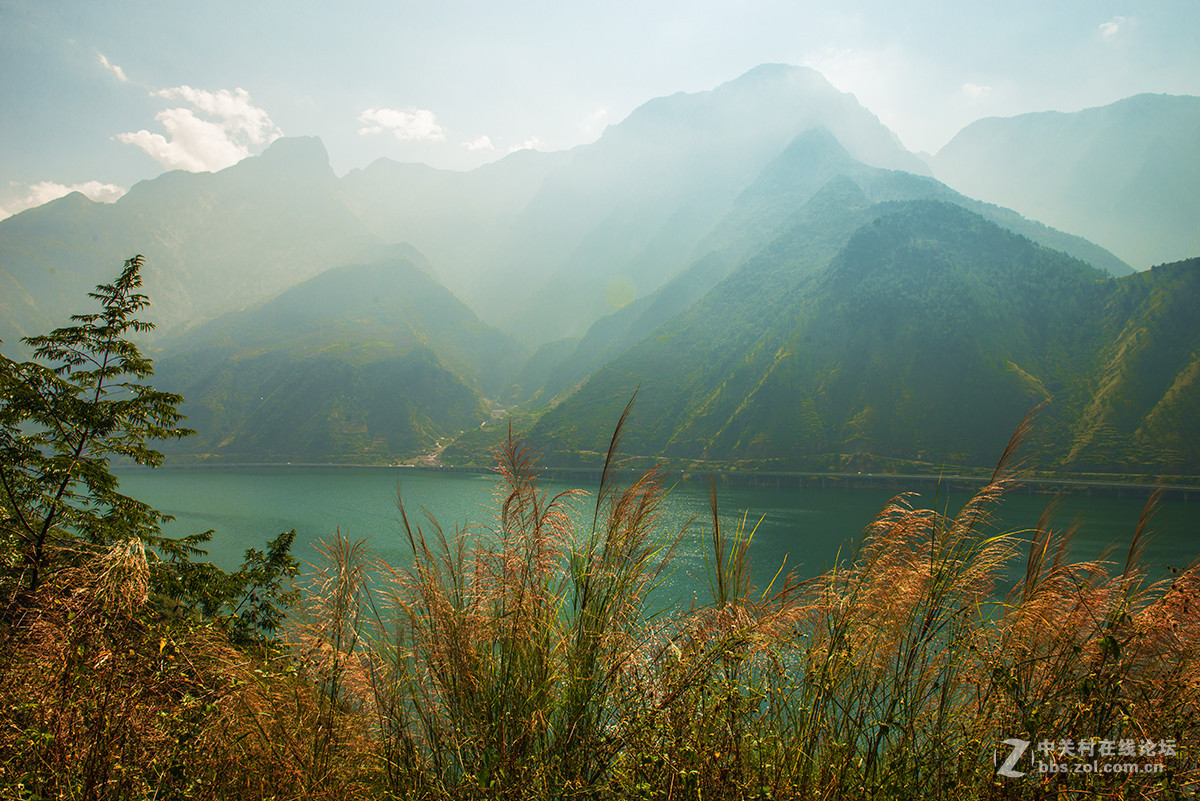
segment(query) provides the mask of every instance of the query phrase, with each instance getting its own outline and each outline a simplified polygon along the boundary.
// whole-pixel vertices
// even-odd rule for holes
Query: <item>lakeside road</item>
[[[667,467],[664,471],[668,478],[688,482],[705,482],[710,477],[725,486],[807,489],[874,489],[917,490],[938,488],[973,491],[987,483],[989,476],[954,473],[906,473],[726,470],[681,469]],[[1078,494],[1087,496],[1146,497],[1159,490],[1165,497],[1186,501],[1200,500],[1200,478],[1173,477],[1173,483],[1157,483],[1149,477],[1141,481],[1078,477],[1018,476],[1012,479],[1010,492],[1050,494]],[[170,469],[187,470],[288,467],[309,468],[340,468],[408,470],[486,475],[494,473],[492,468],[470,465],[448,465],[431,459],[417,464],[377,464],[298,462],[176,464],[168,463],[159,468],[124,468],[129,469]],[[596,467],[542,467],[539,472],[548,478],[565,481],[599,482],[603,469]],[[633,476],[643,469],[626,467],[616,470],[617,475]]]
[[[687,482],[706,481],[710,476],[722,485],[733,486],[809,489],[918,489],[939,487],[973,491],[990,481],[987,476],[954,474],[724,470],[707,471],[695,469],[682,470],[667,468],[664,473],[670,478]],[[1151,481],[1124,481],[1084,478],[1024,477],[1019,475],[1011,480],[1012,491],[1032,493],[1065,493],[1125,497],[1148,496],[1160,489],[1165,496],[1187,501],[1200,500],[1200,482],[1162,484]],[[599,482],[603,470],[593,467],[541,467],[540,473],[552,479]],[[445,472],[488,474],[495,471],[484,467],[443,465],[436,467],[418,467]],[[641,472],[640,468],[621,468],[616,472],[621,475],[633,475]]]

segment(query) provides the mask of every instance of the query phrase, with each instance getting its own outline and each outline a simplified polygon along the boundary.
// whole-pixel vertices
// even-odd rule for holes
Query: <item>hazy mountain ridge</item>
[[[4,320],[6,333],[41,326],[41,319],[60,321],[79,308],[81,298],[96,285],[111,280],[122,261],[139,252],[146,257],[145,291],[154,301],[149,313],[161,336],[262,301],[330,267],[347,262],[359,250],[376,242],[343,202],[324,147],[317,139],[278,139],[264,153],[216,173],[171,172],[139,184],[114,204],[95,204],[73,195],[0,221],[0,261],[12,279],[35,300],[36,310]]]
[[[515,330],[518,320],[527,339],[535,343],[583,333],[592,322],[613,308],[608,291],[613,280],[632,281],[639,297],[653,291],[686,266],[693,248],[727,212],[731,203],[796,136],[821,125],[833,132],[850,152],[863,160],[925,172],[925,164],[902,148],[893,134],[851,96],[838,91],[814,70],[766,64],[708,92],[678,94],[649,101],[618,125],[610,126],[594,144],[576,148],[571,162],[553,173],[514,226],[511,240],[497,252],[492,273],[481,278],[481,317],[502,321],[507,330]]]
[[[232,460],[375,461],[411,457],[489,417],[483,391],[493,394],[508,381],[524,354],[518,345],[487,326],[407,257],[330,270],[260,306],[216,320],[170,346],[160,361],[160,380],[176,387],[186,398],[184,411],[200,435],[171,447],[173,453],[189,453]]]
[[[711,91],[653,99],[591,144],[560,154],[520,152],[465,174],[382,161],[337,180],[318,139],[278,139],[262,154],[215,173],[169,173],[138,185],[113,205],[81,204],[82,197],[41,208],[55,234],[28,233],[30,211],[0,222],[0,263],[8,269],[7,279],[34,300],[36,310],[11,302],[7,339],[73,311],[76,298],[104,279],[111,265],[139,251],[147,257],[146,288],[156,302],[151,314],[164,334],[261,301],[325,269],[355,260],[358,252],[373,245],[409,241],[432,258],[437,276],[490,322],[508,321],[509,331],[535,344],[583,330],[612,307],[607,291],[611,280],[632,281],[635,297],[648,294],[689,263],[688,252],[726,211],[734,198],[798,134],[820,124],[834,131],[856,155],[868,160],[926,170],[873,115],[812,70],[768,64]],[[47,283],[40,278],[60,271],[73,278]]]
[[[627,442],[630,452],[728,465],[821,469],[899,461],[909,464],[987,466],[1021,419],[1035,405],[1051,398],[1029,451],[1047,468],[1148,470],[1170,465],[1187,473],[1200,469],[1194,450],[1164,457],[1163,421],[1194,400],[1196,364],[1192,358],[1200,331],[1193,285],[1200,261],[1171,268],[1183,275],[1167,288],[1160,276],[1142,274],[1115,280],[1072,258],[1037,246],[960,207],[927,200],[870,205],[845,180],[831,192],[815,226],[830,232],[838,218],[849,231],[840,246],[833,235],[826,250],[799,257],[812,235],[801,226],[790,231],[714,288],[705,299],[591,377],[578,392],[543,417],[532,432],[559,460],[575,461],[601,433],[587,422],[610,419],[638,388],[638,413]],[[1116,458],[1111,450],[1090,458],[1081,437],[1106,426],[1139,446]],[[1123,355],[1119,332],[1132,326],[1134,330],[1163,332],[1140,362]],[[1134,385],[1149,398],[1134,414],[1108,424],[1091,406],[1128,404]],[[1138,376],[1112,389],[1111,401],[1101,392],[1116,364]],[[1168,315],[1163,293],[1172,297]]]
[[[1195,449],[1175,431],[1192,432],[1199,363],[1185,346],[1194,318],[1190,282],[1140,276],[1101,304],[1090,294],[1106,280],[1052,247],[1118,276],[1129,266],[1094,243],[959,193],[936,180],[876,117],[812,70],[767,64],[711,91],[652,99],[592,144],[562,153],[518,152],[466,174],[383,160],[337,179],[318,139],[279,139],[263,153],[217,173],[169,173],[138,185],[114,205],[96,204],[76,194],[0,222],[0,336],[7,341],[57,325],[130,254],[144,253],[162,380],[185,395],[200,435],[187,450],[233,459],[390,461],[415,455],[492,417],[486,397],[534,410],[558,402],[537,427],[564,460],[595,447],[636,384],[644,380],[633,450],[703,460],[771,464],[854,458],[990,460],[1015,411],[1053,394],[1046,418],[1059,433],[1036,452],[1062,466],[1196,465]],[[1015,310],[1040,288],[1059,293],[1041,313],[1064,320],[1043,348],[1017,330],[1042,330],[1039,317]],[[971,248],[1014,252],[1012,275],[988,273]],[[941,422],[965,398],[989,420],[984,426]],[[934,226],[922,236],[937,247],[902,246],[902,221]],[[923,324],[899,328],[889,298],[900,298]],[[926,281],[946,303],[909,291]],[[480,319],[519,335],[524,347]],[[529,344],[547,343],[522,365]],[[870,308],[864,325],[847,322]],[[1012,276],[1037,275],[1018,288]]]
[[[646,296],[712,250],[707,243],[740,196],[794,140],[824,128],[855,161],[926,170],[872,114],[811,70],[768,64],[713,90],[651,100],[594,143],[566,153],[519,152],[466,174],[382,161],[337,179],[318,139],[279,139],[262,154],[216,173],[169,173],[138,185],[114,205],[93,204],[78,195],[0,221],[0,280],[13,287],[4,300],[5,324],[0,336],[10,340],[69,314],[80,295],[105,278],[110,265],[139,251],[147,257],[146,288],[156,302],[151,314],[164,334],[266,299],[324,269],[347,263],[371,245],[408,241],[430,256],[437,277],[491,322],[508,320],[509,330],[534,343],[577,333],[627,299]]]
[[[1071,113],[1045,112],[980,120],[966,127],[930,160],[934,173],[943,181],[969,195],[1006,206],[1056,227],[1085,237],[1111,250],[1139,269],[1200,254],[1200,125],[1200,97],[1145,94],[1128,98],[1109,105]]]

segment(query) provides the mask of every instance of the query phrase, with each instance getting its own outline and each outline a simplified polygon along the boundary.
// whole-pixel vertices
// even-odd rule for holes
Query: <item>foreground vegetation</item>
[[[747,562],[753,531],[722,527],[714,493],[706,603],[653,615],[646,604],[681,535],[661,526],[662,475],[653,469],[624,485],[614,469],[629,408],[615,427],[597,495],[544,493],[533,454],[513,437],[497,449],[496,504],[488,527],[450,530],[403,515],[402,535],[414,555],[406,566],[373,559],[367,543],[331,536],[311,574],[297,580],[286,534],[230,575],[199,561],[204,537],[167,541],[157,527],[163,516],[118,494],[105,460],[115,452],[153,464],[148,438],[179,433],[175,397],[137,388],[150,367],[121,336],[139,307],[136,263],[116,283],[97,292],[105,312],[33,343],[63,367],[51,375],[4,359],[0,512],[3,540],[0,676],[0,799],[129,798],[916,798],[1183,797],[1200,785],[1193,744],[1200,729],[1200,571],[1190,568],[1155,586],[1142,580],[1137,555],[1149,529],[1149,508],[1120,564],[1066,563],[1066,535],[1045,519],[1033,532],[994,532],[990,519],[1015,476],[1013,456],[1027,430],[1017,433],[991,480],[955,517],[914,507],[905,495],[888,504],[834,571],[806,583],[781,574],[767,588],[752,586]],[[1035,762],[1098,766],[1092,773],[1038,772]],[[997,586],[1014,562],[1024,575],[1006,595]],[[1135,763],[1154,772],[1105,771]]]

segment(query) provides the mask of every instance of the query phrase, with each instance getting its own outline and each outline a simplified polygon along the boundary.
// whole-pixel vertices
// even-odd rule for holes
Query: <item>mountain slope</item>
[[[1195,411],[1200,407],[1200,282],[1200,257],[1189,261],[1160,266],[1123,281],[1107,301],[1101,321],[1111,333],[1095,358],[1096,374],[1090,386],[1089,400],[1075,429],[1068,461],[1079,470],[1109,465],[1135,471],[1154,464],[1164,472],[1187,472],[1200,463],[1200,425]]]
[[[217,320],[172,343],[160,359],[160,382],[178,389],[187,399],[184,410],[199,436],[181,443],[173,452],[199,453],[240,460],[376,461],[410,458],[432,447],[438,439],[476,425],[489,416],[482,395],[505,383],[522,355],[516,344],[480,323],[470,311],[407,258],[333,269],[258,307]]]
[[[1195,400],[1200,316],[1195,314],[1197,264],[1180,266],[1174,283],[1152,274],[1113,279],[1077,260],[1034,244],[962,208],[931,200],[872,204],[843,183],[841,224],[854,231],[840,243],[833,234],[825,252],[811,250],[812,234],[799,224],[713,289],[703,300],[595,374],[573,395],[543,417],[533,432],[557,458],[571,461],[603,438],[590,421],[611,420],[638,387],[637,417],[626,442],[631,453],[760,466],[824,468],[886,464],[988,466],[1027,411],[1051,398],[1028,452],[1043,466],[1121,468],[1107,455],[1087,461],[1085,440],[1104,370],[1117,363],[1130,374],[1106,405],[1132,404],[1135,384],[1147,398],[1114,426],[1145,445],[1124,464],[1151,470],[1164,464],[1151,447],[1179,447],[1185,434],[1164,433]],[[1149,355],[1137,362],[1116,333],[1132,326],[1144,339],[1155,331]],[[1171,464],[1198,470],[1194,449]]]
[[[766,64],[711,91],[658,98],[639,107],[622,123],[609,127],[597,142],[574,149],[570,163],[551,173],[519,218],[469,299],[485,319],[503,322],[504,328],[537,343],[583,333],[592,321],[614,308],[614,288],[631,288],[635,298],[654,290],[687,265],[693,248],[727,212],[731,203],[798,134],[822,125],[854,156],[867,163],[925,172],[926,166],[902,147],[894,135],[852,97],[835,89],[814,70]]]
[[[966,127],[930,160],[936,176],[965,194],[1012,208],[1025,215],[1099,243],[1139,269],[1200,254],[1200,102],[1200,96],[1138,95],[1113,104],[1072,113],[1049,112],[980,120]]]

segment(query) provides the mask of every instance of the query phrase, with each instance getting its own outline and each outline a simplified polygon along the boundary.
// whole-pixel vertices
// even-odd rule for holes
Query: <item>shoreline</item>
[[[847,489],[892,489],[903,491],[936,488],[973,492],[987,483],[989,476],[954,473],[884,473],[872,472],[715,470],[668,468],[664,472],[670,479],[691,483],[706,482],[710,476],[720,486],[755,487],[806,490]],[[1059,476],[1026,476],[1013,479],[1010,492],[1124,497],[1149,496],[1160,489],[1165,499],[1200,500],[1200,477],[1171,476],[1175,483],[1156,482],[1149,477],[1142,481],[1112,479],[1066,474]],[[234,462],[215,464],[165,464],[157,468],[134,465],[114,465],[119,471],[164,470],[175,471],[297,468],[302,469],[363,469],[487,475],[496,473],[492,468],[473,466],[308,462]],[[541,467],[539,473],[548,478],[570,481],[599,482],[602,470],[596,467]],[[638,474],[641,468],[618,468],[618,475]]]

